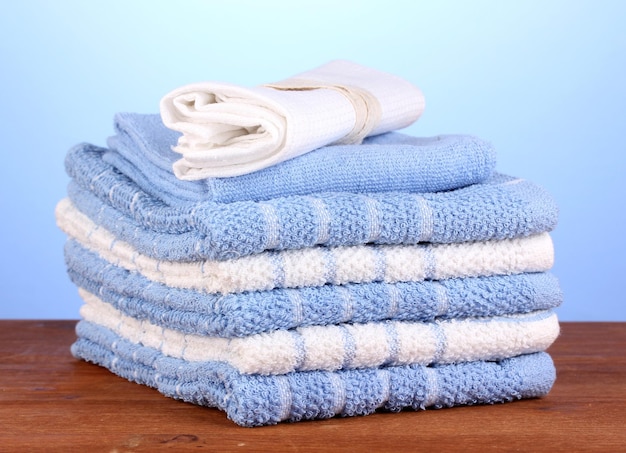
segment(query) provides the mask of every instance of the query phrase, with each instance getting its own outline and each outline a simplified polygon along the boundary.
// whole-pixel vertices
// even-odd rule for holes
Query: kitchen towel
[[[193,83],[180,87],[165,95],[160,102],[160,111],[163,122],[167,127],[182,133],[174,149],[183,156],[173,164],[173,171],[179,179],[191,180],[242,175],[268,167],[332,143],[360,143],[365,137],[404,128],[418,119],[424,108],[423,94],[417,87],[399,77],[343,60],[337,60],[277,83],[248,88],[226,83],[214,82]]]
[[[399,191],[406,192],[435,192],[453,189],[484,181],[493,173],[496,162],[496,152],[491,144],[476,137],[465,135],[444,135],[432,137],[414,137],[394,132],[368,138],[360,145],[327,146],[271,167],[241,176],[222,178],[210,178],[194,181],[179,180],[172,172],[172,166],[179,155],[171,150],[179,134],[166,128],[156,114],[117,113],[114,119],[115,135],[107,139],[109,149],[102,158],[135,182],[141,189],[171,205],[191,202],[208,201],[227,203],[238,201],[261,201],[293,195],[307,195],[320,192],[374,193]]]
[[[67,194],[81,211],[123,240],[131,242],[144,253],[157,258],[186,260],[235,258],[271,250],[296,249],[321,245],[333,246],[372,243],[386,244],[447,243],[512,238],[549,231],[557,225],[558,211],[555,201],[544,189],[532,182],[498,174],[492,176],[485,182],[450,191],[423,193],[388,192],[375,194],[341,193],[321,193],[312,195],[284,197],[261,202],[244,201],[231,203],[198,202],[170,206],[142,190],[130,179],[102,160],[104,149],[90,145],[79,145],[68,152],[65,167],[72,178]]]
[[[377,410],[398,411],[406,408],[419,409],[502,402],[544,396],[549,392],[555,380],[556,374],[553,362],[547,353],[541,352],[495,361],[481,361],[435,366],[411,365],[348,370],[296,372],[283,375],[243,375],[223,362],[192,362],[168,356],[152,348],[128,341],[102,326],[81,320],[76,327],[78,339],[72,346],[72,353],[78,358],[95,363],[128,380],[152,387],[167,396],[200,405],[218,408],[237,424],[250,427],[275,424],[279,422],[329,418],[335,416],[353,416],[370,414]]]
[[[365,245],[346,247],[318,247],[263,253],[225,261],[175,261],[159,260],[143,254],[135,247],[136,243],[125,242],[83,214],[67,198],[58,203],[56,211],[57,224],[67,235],[112,264],[140,273],[147,278],[173,287],[193,289],[211,293],[234,293],[246,291],[353,283],[435,280],[458,277],[471,277],[539,272],[550,270],[554,260],[553,244],[549,233],[505,240],[448,244],[392,245]],[[148,247],[159,244],[159,236],[154,236]]]
[[[381,282],[253,291],[225,295],[172,287],[150,280],[138,273],[113,265],[69,238],[65,246],[65,256],[68,274],[74,284],[94,294],[128,316],[156,324],[161,323],[184,333],[225,337],[241,337],[273,330],[318,325],[327,325],[351,322],[362,323],[387,320],[428,322],[435,320],[472,317],[488,317],[550,309],[560,306],[563,297],[557,277],[549,273],[527,273],[513,275],[390,283]]]
[[[128,316],[81,288],[80,294],[85,303],[80,310],[82,319],[106,327],[126,340],[156,349],[169,356],[193,362],[202,361],[217,361],[227,363],[242,374],[284,374],[295,371],[352,369],[396,365],[457,363],[481,360],[496,360],[546,350],[558,336],[559,326],[556,314],[552,310],[487,318],[467,318],[428,322],[391,321],[303,327],[291,330],[279,330],[238,338],[226,338],[189,334],[172,329],[163,322],[156,324]]]

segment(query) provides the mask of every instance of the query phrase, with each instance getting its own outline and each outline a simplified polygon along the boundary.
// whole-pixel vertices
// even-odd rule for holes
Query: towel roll
[[[404,128],[418,119],[424,108],[424,97],[420,90],[407,81],[395,76],[343,60],[337,60],[277,83],[249,88],[218,82],[205,82],[186,85],[174,90],[163,97],[160,104],[160,111],[163,122],[167,127],[182,133],[174,150],[182,154],[182,158],[174,163],[173,170],[177,177],[184,180],[197,180],[209,177],[226,177],[247,174],[276,164],[329,144],[359,143],[365,137]]]

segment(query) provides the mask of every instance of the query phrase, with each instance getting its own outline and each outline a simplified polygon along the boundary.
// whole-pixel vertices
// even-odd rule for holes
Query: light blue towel
[[[203,201],[228,202],[249,200],[258,201],[293,195],[304,195],[320,192],[345,192],[366,193],[395,191],[418,192],[432,192],[452,189],[483,181],[492,173],[496,162],[496,154],[491,144],[475,137],[464,135],[446,135],[425,138],[413,137],[395,132],[368,138],[360,145],[328,146],[268,168],[245,175],[228,178],[213,178],[197,181],[183,181],[176,178],[171,165],[182,156],[172,150],[180,134],[165,127],[159,115],[128,113],[119,113],[114,117],[115,135],[107,141],[111,149],[103,158],[134,180],[143,190],[171,204]]]
[[[347,193],[326,193],[278,198],[262,202],[244,201],[225,204],[212,202],[187,203],[171,206],[141,190],[135,183],[102,159],[105,149],[90,145],[80,145],[69,151],[66,161],[67,172],[73,179],[68,189],[69,197],[78,209],[120,239],[132,244],[140,252],[159,259],[176,260],[225,259],[236,258],[269,250],[298,249],[319,245],[332,246],[366,244],[415,244],[420,242],[445,243],[507,239],[531,235],[552,230],[557,222],[558,210],[552,197],[544,190],[531,182],[497,174],[485,182],[450,191],[417,194],[402,192],[391,192],[367,194]]]
[[[555,380],[555,368],[549,354],[542,352],[510,358],[495,362],[480,361],[428,367],[416,365],[359,369],[355,370],[295,372],[283,375],[243,375],[222,362],[190,362],[166,356],[153,349],[125,340],[102,326],[81,320],[77,326],[78,339],[72,346],[72,353],[78,358],[95,363],[126,379],[155,388],[164,395],[199,405],[215,407],[226,412],[227,416],[237,424],[248,427],[275,424],[284,421],[296,421],[344,416],[367,415],[377,410],[398,411],[406,408],[419,409],[512,401],[516,399],[541,397],[549,392]]]
[[[406,282],[391,284],[383,282],[283,289],[247,292],[227,295],[210,294],[187,289],[169,287],[109,263],[72,240],[68,240],[65,247],[66,264],[70,277],[75,284],[94,294],[129,316],[186,333],[227,337],[241,337],[263,332],[313,325],[329,325],[349,322],[364,323],[388,319],[427,322],[437,319],[495,316],[556,308],[562,301],[562,295],[557,278],[549,273],[534,273],[505,276],[449,279],[438,281]]]

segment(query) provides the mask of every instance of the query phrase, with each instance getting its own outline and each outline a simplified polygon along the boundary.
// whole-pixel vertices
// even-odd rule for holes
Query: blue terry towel
[[[278,198],[262,202],[244,201],[231,203],[199,202],[171,206],[145,192],[130,179],[101,159],[105,149],[85,144],[69,150],[66,161],[67,172],[73,179],[68,190],[71,200],[82,212],[120,238],[130,243],[142,242],[151,246],[143,252],[169,259],[192,260],[204,258],[222,260],[260,253],[266,250],[300,249],[318,245],[333,246],[366,244],[415,244],[420,242],[447,243],[494,240],[521,237],[552,230],[557,223],[558,209],[552,197],[544,190],[531,182],[497,174],[485,182],[450,191],[423,193],[390,192],[367,194],[330,192],[311,195]]]
[[[349,322],[364,323],[389,319],[403,321],[417,321],[426,322],[434,320],[473,317],[488,317],[556,308],[562,303],[562,295],[557,278],[549,273],[531,273],[514,275],[391,283],[381,282],[256,291],[225,295],[213,294],[187,289],[170,287],[148,279],[136,272],[132,272],[112,264],[70,239],[65,247],[67,269],[71,279],[76,285],[96,295],[127,315],[139,320],[145,320],[190,334],[230,337],[241,337],[279,329],[290,329],[304,326],[337,324]]]
[[[212,293],[232,293],[279,288],[287,288],[382,281],[389,282],[435,280],[451,278],[517,274],[550,271],[554,262],[553,244],[549,233],[495,241],[477,241],[451,244],[375,245],[368,244],[349,247],[314,247],[291,250],[266,252],[227,261],[207,260],[187,261],[154,258],[143,253],[139,248],[151,250],[161,244],[158,237],[139,245],[136,236],[134,245],[121,239],[82,213],[67,198],[57,204],[57,225],[70,237],[108,261],[129,270],[138,272],[150,279],[174,287],[194,289]],[[169,244],[173,253],[180,252],[183,242],[176,249],[176,238]]]
[[[282,330],[240,338],[222,338],[188,334],[127,316],[92,294],[80,289],[81,296],[85,302],[80,311],[82,319],[107,328],[126,340],[156,349],[169,356],[194,362],[218,361],[227,363],[243,374],[277,375],[297,371],[332,371],[370,367],[420,364],[425,365],[468,362],[479,360],[497,360],[546,350],[559,335],[558,318],[554,312],[545,311],[491,318],[470,318],[420,323],[390,321],[359,324],[344,324],[328,326],[304,327],[288,331]]]
[[[184,181],[177,178],[172,171],[172,164],[182,156],[172,150],[180,134],[164,127],[159,114],[118,113],[114,120],[116,134],[107,141],[111,149],[103,158],[131,178],[144,190],[170,204],[205,201],[228,202],[249,200],[258,201],[293,195],[304,195],[320,192],[344,192],[367,193],[398,191],[411,192],[433,192],[452,189],[481,182],[491,175],[496,163],[496,154],[491,144],[476,137],[464,135],[446,135],[422,138],[394,132],[368,138],[360,145],[327,146],[271,167],[241,176],[226,178],[211,178],[195,181]]]
[[[555,380],[555,368],[549,354],[541,352],[491,362],[481,361],[435,366],[412,365],[357,369],[353,370],[294,372],[282,375],[246,375],[221,362],[191,362],[166,356],[154,349],[127,341],[106,328],[90,322],[80,321],[77,326],[78,339],[72,346],[72,353],[78,358],[95,363],[126,379],[155,388],[164,395],[203,406],[215,407],[226,412],[227,416],[236,423],[243,426],[271,425],[284,421],[295,421],[343,416],[367,415],[377,410],[398,411],[406,408],[419,409],[502,402],[525,398],[541,397],[548,393]]]

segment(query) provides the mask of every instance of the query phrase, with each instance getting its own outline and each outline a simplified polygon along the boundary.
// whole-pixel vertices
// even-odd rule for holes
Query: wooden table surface
[[[242,428],[229,421],[222,411],[196,406],[164,397],[155,390],[126,381],[97,366],[73,359],[68,350],[75,338],[74,329],[76,321],[20,321],[2,320],[0,324],[0,452],[47,451],[125,452],[170,450],[177,451],[325,451],[330,450],[393,451],[574,451],[626,452],[626,323],[562,323],[562,334],[550,350],[557,368],[557,381],[548,397],[502,404],[398,413],[379,413],[367,416],[283,424],[268,427]]]

